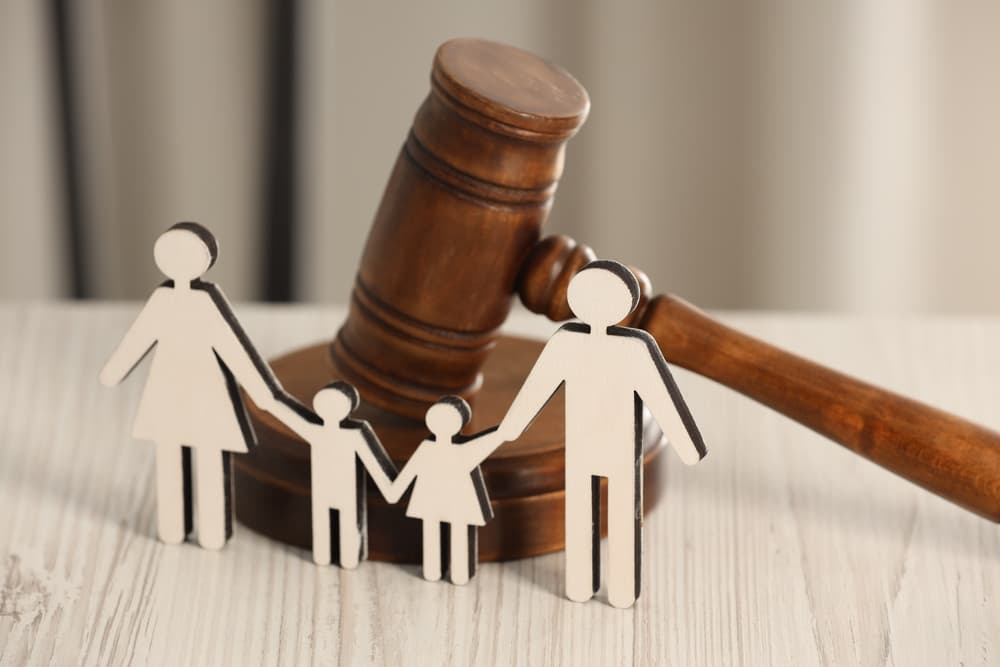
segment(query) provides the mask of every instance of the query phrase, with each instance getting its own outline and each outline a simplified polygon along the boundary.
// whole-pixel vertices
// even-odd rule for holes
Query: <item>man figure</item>
[[[498,429],[504,441],[517,439],[560,386],[565,384],[566,420],[565,465],[565,508],[566,594],[572,600],[582,602],[591,598],[600,585],[599,542],[599,493],[601,476],[608,479],[609,602],[616,607],[631,607],[640,591],[642,495],[642,406],[646,405],[683,461],[691,466],[701,460],[708,451],[654,339],[644,331],[615,326],[636,308],[639,292],[637,280],[625,266],[613,261],[595,261],[586,265],[570,282],[567,295],[570,308],[580,321],[566,324],[549,340]]]

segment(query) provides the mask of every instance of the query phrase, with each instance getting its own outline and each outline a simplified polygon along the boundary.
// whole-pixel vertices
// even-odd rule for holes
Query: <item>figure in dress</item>
[[[133,437],[156,443],[156,477],[159,538],[170,545],[183,542],[194,526],[192,502],[192,450],[197,494],[197,532],[200,546],[220,550],[232,534],[230,456],[232,452],[244,453],[255,444],[254,434],[240,396],[240,386],[260,408],[271,411],[279,402],[295,403],[283,391],[269,368],[252,347],[219,287],[200,278],[216,261],[219,247],[211,232],[197,223],[185,222],[174,225],[159,237],[153,249],[156,265],[169,279],[154,291],[99,375],[103,385],[110,387],[119,384],[155,346],[152,362],[133,427]]]
[[[465,584],[474,575],[477,562],[477,529],[493,518],[492,508],[479,464],[502,443],[494,428],[472,436],[462,436],[458,434],[471,418],[471,411],[467,403],[459,397],[449,396],[432,405],[426,413],[426,424],[432,435],[421,443],[393,483],[386,497],[389,502],[397,502],[412,482],[413,489],[406,512],[406,516],[422,520],[422,543],[423,577],[430,581],[440,580],[444,569],[442,537],[447,536],[450,546],[447,571],[453,584]]]
[[[370,476],[383,496],[387,496],[397,471],[368,422],[349,418],[360,402],[357,390],[347,382],[335,382],[317,392],[313,400],[313,407],[317,414],[304,417],[296,411],[279,404],[274,415],[310,445],[313,542],[313,560],[320,565],[328,565],[335,559],[342,568],[353,569],[367,556],[366,478]]]
[[[637,280],[626,267],[616,262],[594,260],[571,279],[567,296],[571,310],[580,321],[563,325],[547,343],[498,429],[503,441],[517,439],[560,386],[565,386],[565,515],[566,595],[574,601],[588,601],[599,588],[600,479],[607,479],[608,499],[609,602],[616,607],[629,607],[639,594],[640,582],[642,499],[642,406],[650,411],[682,460],[695,465],[708,451],[654,339],[644,331],[616,326],[636,308],[639,292]]]

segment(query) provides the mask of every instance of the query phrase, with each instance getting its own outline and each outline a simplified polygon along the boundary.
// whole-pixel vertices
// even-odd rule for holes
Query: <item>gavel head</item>
[[[589,110],[589,99],[583,87],[565,71],[525,51],[483,40],[461,39],[442,44],[434,58],[430,92],[415,116],[412,128],[397,159],[372,226],[352,294],[348,318],[330,347],[336,370],[359,388],[366,402],[397,414],[417,419],[443,394],[473,400],[481,382],[480,368],[508,311],[521,267],[537,243],[563,169],[565,143],[583,123]]]

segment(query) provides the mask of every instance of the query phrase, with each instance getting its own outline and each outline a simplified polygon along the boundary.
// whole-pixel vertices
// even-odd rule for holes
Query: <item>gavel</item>
[[[473,405],[472,431],[498,423],[540,349],[540,343],[498,335],[516,294],[527,308],[556,322],[571,318],[565,294],[571,276],[596,255],[591,249],[562,235],[539,239],[563,169],[566,144],[585,121],[591,103],[585,89],[567,72],[526,51],[484,40],[460,39],[443,43],[433,61],[430,94],[419,108],[376,213],[351,296],[348,317],[334,339],[278,358],[271,364],[287,389],[308,404],[314,392],[335,377],[348,380],[361,391],[364,417],[372,422],[393,458],[402,463],[425,434],[424,411],[444,394],[459,394]],[[891,471],[983,517],[1000,522],[1000,433],[832,370],[729,328],[676,296],[653,296],[648,277],[635,269],[643,290],[639,305],[624,324],[652,333],[668,361],[723,384],[789,417]],[[512,559],[562,547],[562,406],[551,404],[521,440],[501,448],[483,467],[498,517],[480,533],[481,559]],[[251,409],[261,445],[236,465],[236,511],[241,521],[278,540],[309,546],[308,447],[265,413]],[[415,560],[420,536],[397,508],[370,497],[370,556],[388,560]],[[653,423],[644,432],[645,503],[654,505],[664,480],[663,436]]]

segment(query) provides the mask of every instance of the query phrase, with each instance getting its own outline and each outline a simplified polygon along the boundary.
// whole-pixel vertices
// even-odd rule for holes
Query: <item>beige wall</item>
[[[0,103],[0,299],[53,297],[62,293],[65,281],[59,219],[62,203],[58,195],[59,174],[52,158],[56,143],[53,109],[54,91],[43,74],[49,67],[45,28],[45,6],[32,0],[10,0],[0,4],[0,91],[4,91]]]
[[[588,242],[602,254],[643,267],[658,286],[712,307],[796,308],[865,311],[1000,310],[996,248],[1000,246],[1000,76],[1000,5],[986,0],[935,3],[929,0],[586,3],[559,0],[476,3],[445,1],[388,4],[302,0],[301,209],[302,284],[305,299],[342,301],[348,291],[365,233],[415,109],[427,91],[430,60],[437,43],[456,35],[484,36],[532,49],[564,65],[586,85],[594,101],[591,118],[569,148],[567,166],[550,227]],[[80,60],[85,64],[87,205],[99,233],[91,253],[102,270],[97,283],[108,297],[139,296],[157,279],[147,255],[155,232],[176,219],[198,219],[215,228],[223,243],[223,257],[214,275],[236,299],[255,296],[260,196],[264,31],[263,2],[80,3]],[[31,187],[6,187],[0,239],[22,234],[13,218],[53,221],[53,202],[44,196],[46,127],[29,105],[45,108],[45,88],[4,57],[3,85],[29,93],[19,106],[6,105],[2,132],[16,134],[18,154],[33,153],[36,165],[22,170],[8,153],[1,168],[31,181]],[[35,232],[23,237],[39,260],[30,265],[58,291],[51,239]],[[30,67],[43,67],[38,38],[10,42],[11,21],[2,21],[0,42]],[[39,10],[20,0],[1,10],[25,23]],[[0,254],[9,272],[7,242]]]

